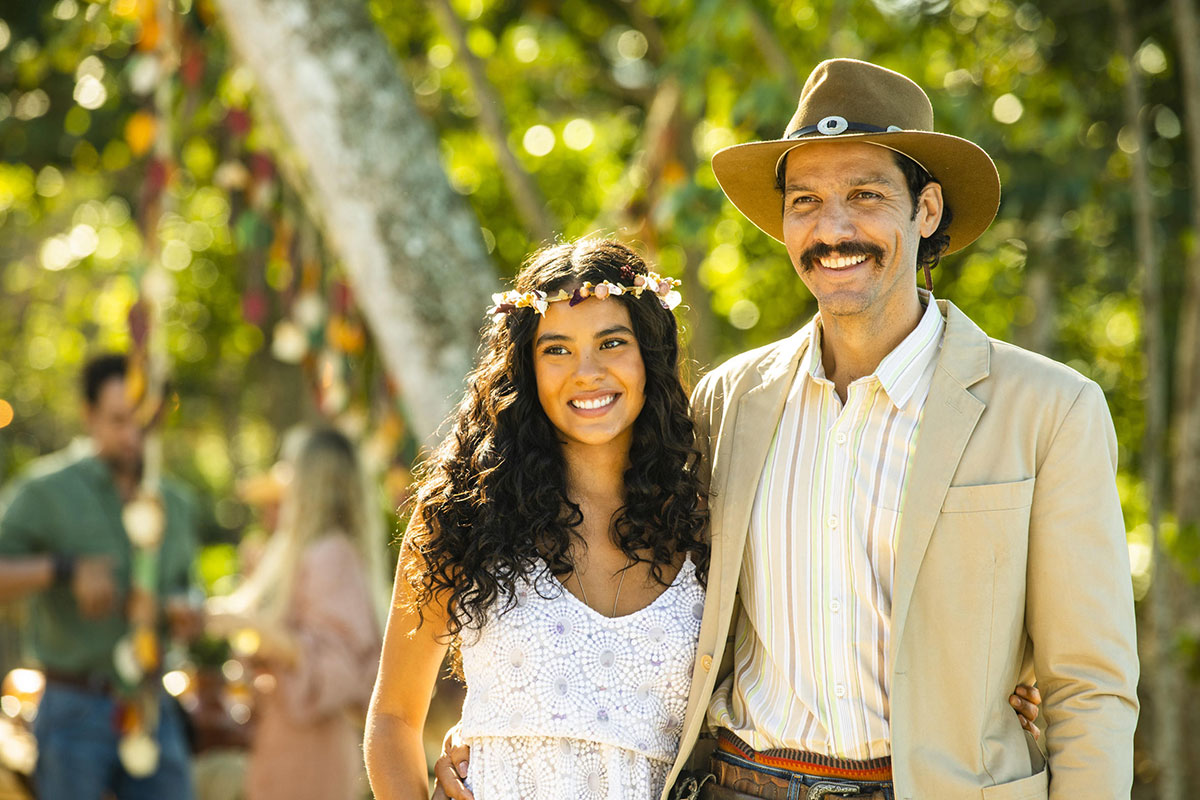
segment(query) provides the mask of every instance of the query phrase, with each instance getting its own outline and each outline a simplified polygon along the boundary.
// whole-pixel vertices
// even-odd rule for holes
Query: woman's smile
[[[573,398],[567,402],[572,409],[585,416],[601,416],[609,411],[619,398],[621,393],[611,392],[606,392]]]

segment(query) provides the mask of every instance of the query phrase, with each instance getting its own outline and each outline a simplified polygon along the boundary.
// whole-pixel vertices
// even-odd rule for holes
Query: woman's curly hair
[[[417,490],[404,567],[418,610],[433,601],[446,609],[449,635],[483,627],[492,613],[502,613],[511,605],[515,580],[532,573],[542,558],[556,576],[572,572],[571,551],[583,515],[566,487],[566,468],[557,433],[538,400],[532,345],[541,317],[530,307],[496,314],[484,328],[478,365],[469,376],[467,394],[453,416],[453,430],[426,465]],[[680,371],[676,317],[651,292],[610,297],[602,302],[621,302],[627,307],[645,368],[645,403],[634,424],[629,466],[625,473],[625,503],[614,516],[612,537],[631,561],[648,563],[655,579],[665,585],[663,569],[690,551],[700,576],[707,573],[709,547],[704,537],[707,513],[697,473],[698,451]],[[648,272],[645,262],[628,246],[611,239],[587,239],[549,246],[530,256],[515,280],[517,291],[571,292],[585,281],[632,285],[634,276]]]

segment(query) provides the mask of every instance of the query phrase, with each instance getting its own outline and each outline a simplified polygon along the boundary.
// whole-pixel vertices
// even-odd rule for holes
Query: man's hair
[[[922,238],[918,248],[916,265],[918,269],[927,266],[931,269],[939,263],[941,257],[950,244],[950,237],[946,232],[952,220],[953,214],[949,205],[944,199],[941,219],[937,228],[930,236]],[[905,177],[912,202],[912,219],[916,216],[918,199],[921,192],[928,183],[937,182],[927,170],[915,161],[904,154],[892,151],[894,161]]]
[[[952,210],[948,203],[944,202],[941,219],[937,228],[930,236],[922,238],[918,247],[916,266],[918,270],[926,266],[931,269],[937,265],[950,242],[950,237],[946,232],[953,217]],[[905,178],[912,202],[912,214],[911,219],[915,219],[918,200],[921,192],[928,183],[937,182],[928,171],[915,161],[902,153],[891,151],[896,164]],[[781,199],[781,214],[785,184],[787,152],[780,160],[776,173],[775,188]]]
[[[107,381],[117,378],[125,378],[127,371],[127,358],[124,354],[112,353],[106,353],[92,358],[85,364],[82,375],[82,388],[85,401],[90,406],[95,406],[102,388]]]

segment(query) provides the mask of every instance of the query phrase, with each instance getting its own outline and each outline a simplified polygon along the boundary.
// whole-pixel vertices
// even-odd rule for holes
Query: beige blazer
[[[1065,366],[988,337],[954,305],[938,300],[948,328],[926,404],[899,524],[892,610],[891,725],[895,795],[905,800],[1001,800],[1129,798],[1132,779],[1132,741],[1138,713],[1136,636],[1125,530],[1115,480],[1117,439],[1100,387]],[[691,754],[694,768],[708,751],[701,736],[711,692],[733,670],[729,647],[744,546],[760,473],[802,354],[804,337],[799,334],[732,359],[702,379],[692,397],[700,448],[709,461],[712,555],[707,598],[681,748],[668,788]],[[1016,682],[1037,673],[1049,766],[1021,728],[1007,700]]]

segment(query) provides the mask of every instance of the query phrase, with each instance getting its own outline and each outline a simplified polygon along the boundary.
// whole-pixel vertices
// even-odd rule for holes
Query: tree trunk
[[[1194,0],[1172,0],[1171,10],[1178,43],[1191,193],[1191,226],[1190,251],[1186,254],[1183,293],[1180,309],[1175,360],[1176,379],[1174,413],[1175,435],[1173,485],[1174,507],[1181,541],[1193,544],[1200,535],[1200,33]],[[1200,628],[1200,600],[1193,585],[1178,581],[1177,607],[1188,609],[1189,619],[1180,620],[1180,628],[1194,632]],[[1188,721],[1190,729],[1179,733],[1187,740],[1195,729],[1190,723],[1196,712],[1197,701],[1191,687],[1184,687],[1180,697],[1192,699],[1180,712],[1183,719]],[[1189,784],[1198,777],[1196,759],[1189,759],[1185,766],[1192,773],[1183,780]]]
[[[1057,326],[1057,292],[1054,265],[1058,263],[1058,256],[1062,247],[1061,218],[1064,202],[1063,194],[1052,189],[1045,198],[1036,218],[1029,227],[1030,232],[1025,269],[1025,292],[1033,311],[1033,317],[1013,331],[1014,340],[1019,346],[1047,356],[1055,355]]]
[[[541,192],[533,178],[518,161],[509,144],[509,127],[501,100],[487,78],[484,65],[469,48],[463,24],[448,0],[430,0],[429,4],[448,38],[453,42],[466,73],[480,110],[480,122],[483,134],[490,143],[510,195],[531,239],[537,242],[548,242],[560,228],[547,206]]]
[[[1163,552],[1160,525],[1164,501],[1165,430],[1168,407],[1162,307],[1162,283],[1154,221],[1153,202],[1148,178],[1147,139],[1141,112],[1144,104],[1141,80],[1135,62],[1136,36],[1126,0],[1110,0],[1114,14],[1119,48],[1129,68],[1123,96],[1126,126],[1135,133],[1136,151],[1131,154],[1135,249],[1140,266],[1143,313],[1143,351],[1146,364],[1146,423],[1143,445],[1142,472],[1148,498],[1148,521],[1151,529],[1153,561],[1152,582],[1148,599],[1152,631],[1149,649],[1154,678],[1152,685],[1154,758],[1158,769],[1158,797],[1162,800],[1183,800],[1185,759],[1182,749],[1182,721],[1180,697],[1180,668],[1172,643],[1177,618],[1173,607],[1177,582],[1168,556]]]
[[[1200,525],[1200,29],[1193,0],[1172,0],[1174,27],[1178,36],[1191,189],[1192,233],[1191,249],[1186,259],[1184,292],[1180,315],[1176,364],[1178,379],[1175,396],[1178,437],[1175,455],[1174,492],[1179,525],[1184,529]]]
[[[435,130],[416,108],[408,80],[401,73],[388,44],[372,22],[364,4],[350,0],[217,0],[233,48],[250,69],[307,169],[311,205],[316,208],[327,237],[341,257],[417,438],[427,444],[460,394],[472,360],[482,313],[496,282],[477,221],[464,199],[452,190],[442,168]]]
[[[750,32],[764,59],[770,66],[771,70],[786,88],[791,96],[799,97],[802,88],[793,63],[787,52],[778,39],[773,26],[773,20],[766,17],[753,0],[745,0],[744,11]],[[838,29],[830,27],[831,34]]]
[[[696,119],[685,111],[682,84],[676,75],[666,72],[659,82],[653,98],[647,109],[640,145],[621,183],[629,187],[626,193],[614,197],[602,214],[603,226],[622,228],[643,239],[652,259],[657,259],[660,237],[655,222],[655,212],[667,183],[663,175],[674,165],[685,175],[694,175],[697,160],[693,144]],[[685,283],[682,290],[687,300],[683,313],[691,358],[705,371],[712,366],[716,356],[715,337],[718,321],[711,304],[711,295],[700,278],[699,267],[704,258],[706,248],[700,241],[684,242],[684,270],[679,276]],[[626,6],[630,18],[647,39],[656,68],[662,73],[666,54],[665,38],[655,19],[636,1]],[[692,364],[687,362],[688,380],[698,379]]]

